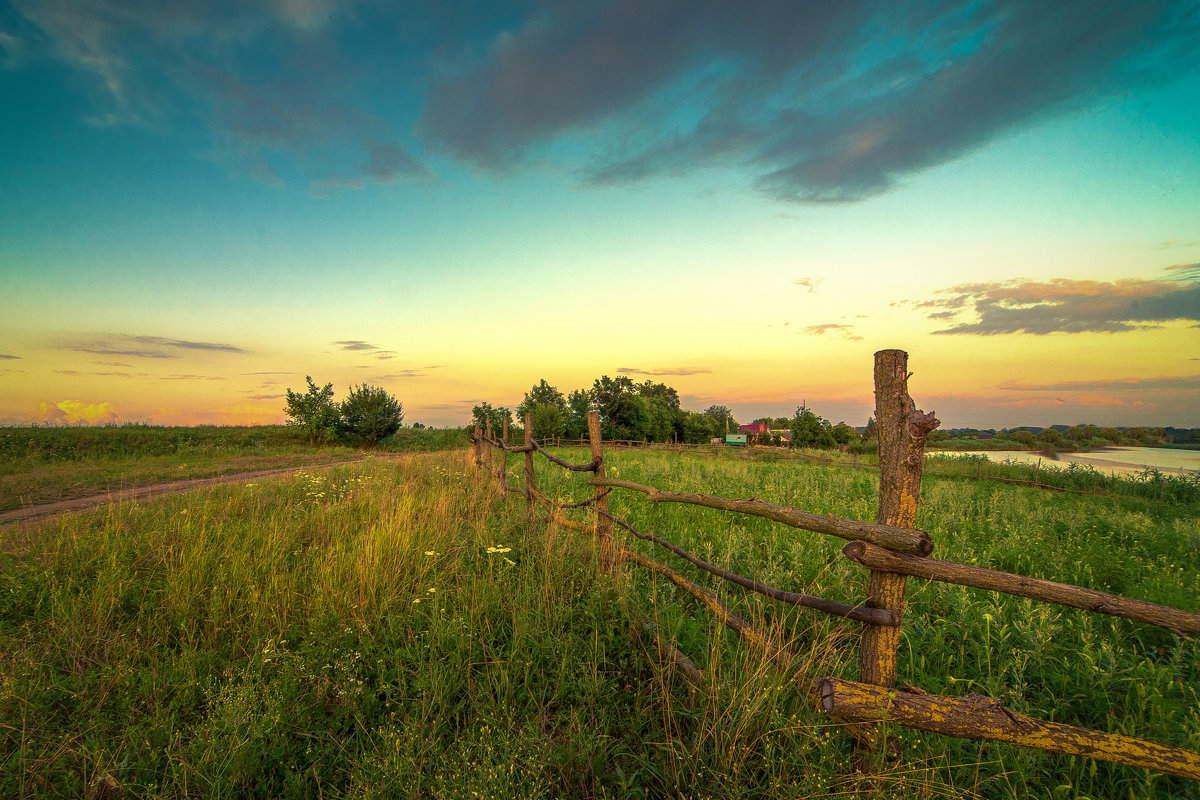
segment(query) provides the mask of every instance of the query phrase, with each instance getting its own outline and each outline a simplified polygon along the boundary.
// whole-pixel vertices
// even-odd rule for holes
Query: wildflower
[[[427,556],[434,556],[439,555],[435,552],[437,551],[429,550],[423,553]]]
[[[504,553],[511,552],[511,548],[507,547],[492,545],[487,548],[487,553]]]
[[[412,600],[413,604],[418,604],[421,602],[421,598],[416,598]]]
[[[431,594],[435,594],[438,590],[434,587],[430,587],[429,589],[428,587],[427,593]]]

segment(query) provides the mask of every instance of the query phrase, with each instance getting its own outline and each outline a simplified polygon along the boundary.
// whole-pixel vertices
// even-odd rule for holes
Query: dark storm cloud
[[[1043,282],[1019,280],[961,285],[942,291],[942,297],[920,303],[917,308],[936,309],[927,316],[940,321],[954,319],[961,313],[972,313],[976,319],[959,323],[933,333],[990,335],[1019,333],[1036,334],[1094,332],[1116,333],[1157,326],[1173,321],[1200,322],[1200,284],[1182,282],[1129,279],[1110,282],[1059,279]]]
[[[932,4],[787,2],[763,0],[733,4],[711,0],[618,0],[606,3],[542,3],[519,28],[499,35],[478,61],[435,80],[422,127],[428,138],[461,158],[493,171],[511,169],[540,145],[564,136],[608,143],[606,150],[590,144],[595,160],[583,179],[596,184],[629,182],[713,165],[742,164],[756,169],[758,189],[779,199],[824,202],[853,201],[884,192],[899,178],[955,158],[1055,111],[1079,107],[1161,78],[1196,59],[1200,13],[1193,2],[1094,0],[1087,2],[951,2]]]

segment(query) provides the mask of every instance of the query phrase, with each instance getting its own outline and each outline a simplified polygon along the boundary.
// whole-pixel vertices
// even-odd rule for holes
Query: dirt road
[[[55,502],[28,506],[0,512],[0,525],[7,524],[62,513],[83,510],[112,503],[135,499],[139,500],[180,493],[207,486],[288,475],[302,471],[317,471],[351,463],[357,463],[367,458],[390,457],[390,454],[375,453],[370,456],[325,464],[288,467],[229,474],[211,477],[155,483],[126,489],[116,490]]]

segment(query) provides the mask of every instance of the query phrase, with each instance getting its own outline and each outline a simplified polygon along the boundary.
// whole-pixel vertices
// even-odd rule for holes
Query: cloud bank
[[[714,167],[744,169],[756,189],[783,202],[851,202],[879,195],[915,173],[955,159],[1056,113],[1076,110],[1167,79],[1200,62],[1200,7],[1190,0],[951,0],[921,3],[748,0],[648,0],[491,2],[389,5],[355,0],[266,0],[166,3],[155,0],[15,0],[0,41],[11,69],[53,58],[88,77],[94,126],[147,125],[209,132],[208,155],[232,162],[268,185],[300,184],[317,197],[366,186],[432,178],[425,154],[436,149],[480,170],[502,174],[534,162],[553,162],[588,185],[624,184]]]
[[[1156,80],[1197,58],[1198,7],[1189,2],[1042,2],[850,3],[694,0],[618,0],[606,3],[536,3],[522,26],[497,36],[477,62],[435,80],[422,128],[429,139],[460,158],[488,170],[505,171],[549,141],[572,136],[582,139],[593,158],[580,174],[591,184],[626,183],[713,165],[740,165],[754,170],[756,188],[779,200],[822,202],[857,201],[886,191],[905,176],[956,158],[1055,111],[1082,106]]]
[[[1022,333],[1038,335],[1091,332],[1118,333],[1159,326],[1178,321],[1200,323],[1200,283],[1131,279],[1108,282],[1100,281],[1060,279],[1042,282],[1018,280],[960,285],[941,291],[942,297],[917,304],[917,308],[929,309],[928,318],[939,321],[952,321],[965,314],[974,318],[933,332],[944,335],[992,335]]]

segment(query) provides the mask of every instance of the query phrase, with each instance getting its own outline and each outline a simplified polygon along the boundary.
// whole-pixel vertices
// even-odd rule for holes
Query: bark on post
[[[492,428],[491,420],[488,418],[486,426],[486,436],[488,447],[487,454],[488,452],[487,467],[490,474],[494,475],[493,460],[494,462],[493,451],[494,449],[491,443],[494,438]]]
[[[611,523],[606,515],[608,511],[607,492],[602,486],[595,486],[596,531],[599,540],[602,563],[606,569],[612,562]],[[605,474],[599,412],[591,409],[588,413],[588,429],[593,462],[597,465],[594,472],[597,479],[604,480]]]
[[[945,696],[894,690],[838,679],[824,679],[818,683],[821,706],[833,718],[850,723],[887,722],[950,736],[1007,742],[1019,746],[1115,762],[1194,779],[1200,779],[1200,752],[1143,741],[1131,737],[1038,720],[1006,708],[994,699],[979,695]]]
[[[933,414],[918,411],[908,393],[907,353],[900,350],[884,350],[875,353],[876,429],[879,434],[879,455],[880,477],[878,523],[903,528],[914,528],[919,499],[925,437],[940,424]],[[860,654],[860,681],[888,688],[895,686],[900,627],[864,625]],[[891,610],[902,616],[905,605],[906,576],[885,571],[871,570],[866,605]]]
[[[482,453],[482,432],[480,424],[477,420],[474,427],[474,436],[475,462],[477,466],[483,466]]]
[[[526,448],[525,457],[525,488],[524,492],[529,510],[532,511],[534,504],[534,492],[536,488],[534,477],[534,465],[532,444],[533,440],[532,427],[532,413],[526,413],[524,420],[524,444]]]
[[[500,452],[501,466],[498,474],[502,483],[504,494],[506,497],[510,488],[507,479],[507,451],[509,435],[509,421],[506,417],[503,421]]]

